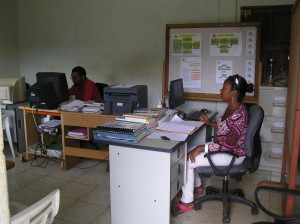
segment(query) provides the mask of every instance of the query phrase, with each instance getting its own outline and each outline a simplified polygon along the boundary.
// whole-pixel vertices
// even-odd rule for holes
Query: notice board
[[[260,23],[217,23],[212,24],[166,24],[166,40],[165,59],[163,83],[163,99],[169,98],[169,84],[171,80],[182,78],[184,85],[184,90],[186,99],[195,100],[221,101],[219,93],[225,79],[231,75],[238,74],[242,76],[250,83],[254,83],[254,92],[245,96],[244,102],[255,103],[258,101],[259,71],[260,39]]]

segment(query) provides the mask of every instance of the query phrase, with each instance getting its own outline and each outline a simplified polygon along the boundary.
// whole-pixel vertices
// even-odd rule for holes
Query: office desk
[[[21,158],[26,158],[31,157],[35,155],[42,155],[35,152],[31,152],[28,147],[36,143],[41,139],[43,142],[43,137],[45,134],[38,133],[36,125],[39,125],[41,122],[40,116],[35,116],[36,114],[41,115],[49,115],[59,117],[61,117],[62,132],[60,136],[47,136],[47,140],[52,141],[50,140],[56,137],[62,137],[63,153],[61,167],[67,170],[79,162],[81,157],[86,158],[91,158],[95,159],[108,160],[108,151],[100,150],[96,150],[85,148],[80,148],[80,143],[83,141],[89,141],[93,139],[92,130],[101,124],[112,121],[119,116],[109,115],[104,115],[91,113],[73,112],[69,112],[63,111],[56,109],[53,110],[41,109],[38,110],[24,106],[21,106],[20,109],[22,109],[24,114],[24,125],[26,152],[21,154]],[[68,131],[80,127],[87,128],[87,132],[88,134],[87,138],[80,139],[67,136]]]
[[[106,115],[90,113],[75,112],[71,112],[61,111],[62,130],[63,150],[63,169],[67,170],[76,164],[80,161],[80,157],[96,159],[107,160],[109,159],[109,153],[108,151],[83,148],[79,145],[83,141],[89,141],[93,139],[93,129],[102,124],[109,122],[114,121],[117,116],[113,115]],[[87,128],[87,138],[81,139],[71,137],[67,135],[68,131],[79,127]]]
[[[186,176],[187,144],[191,139],[192,135],[185,142],[173,141],[166,142],[161,139],[151,139],[145,138],[137,144],[116,143],[112,142],[109,143],[110,169],[110,183],[111,205],[111,224],[170,224],[170,202],[177,194],[184,184]],[[215,118],[216,112],[210,116],[210,119]]]

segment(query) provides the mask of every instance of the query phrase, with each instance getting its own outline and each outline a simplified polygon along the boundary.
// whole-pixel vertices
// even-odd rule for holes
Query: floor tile
[[[72,182],[67,182],[66,184],[60,187],[61,195],[63,195],[65,197],[77,200],[79,199],[91,191],[94,187],[89,185],[76,183]]]
[[[64,210],[64,212],[59,214],[58,215],[57,217],[61,219],[79,224],[88,224],[92,222],[105,211],[106,207],[98,206],[98,205],[81,202],[77,202],[72,205]]]
[[[110,205],[110,194],[109,190],[102,188],[96,187],[88,193],[83,197],[80,199],[79,200],[79,201],[88,203],[93,204],[94,204],[105,207],[109,207]]]

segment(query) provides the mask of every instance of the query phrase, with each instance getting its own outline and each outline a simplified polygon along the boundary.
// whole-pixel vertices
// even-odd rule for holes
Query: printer
[[[119,84],[121,85],[117,85],[104,88],[104,114],[121,115],[127,113],[131,113],[136,109],[142,108],[144,107],[148,108],[148,98],[147,85],[131,85]]]

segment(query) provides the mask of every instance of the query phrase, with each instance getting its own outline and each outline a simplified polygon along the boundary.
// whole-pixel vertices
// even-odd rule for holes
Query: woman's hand
[[[217,123],[215,122],[211,122],[206,115],[200,115],[199,120],[202,121],[207,125],[212,127],[217,128]]]
[[[188,160],[189,160],[193,163],[195,163],[195,159],[197,155],[198,155],[202,152],[204,151],[204,146],[202,145],[200,145],[198,146],[192,150],[192,151],[187,154],[187,156]]]
[[[211,123],[206,115],[200,115],[199,120],[204,122],[205,124],[210,126],[210,122]]]

